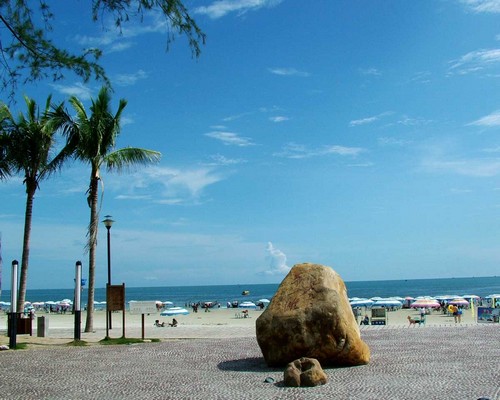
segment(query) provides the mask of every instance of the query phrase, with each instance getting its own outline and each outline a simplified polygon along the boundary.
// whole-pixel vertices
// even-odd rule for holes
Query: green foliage
[[[88,343],[86,341],[78,340],[73,340],[67,344],[68,346],[79,347],[83,347],[88,346]]]
[[[103,339],[98,343],[105,345],[127,345],[140,343],[144,343],[145,342],[141,339],[135,338],[127,338],[123,337],[119,338],[113,338],[107,337]]]
[[[28,83],[50,78],[54,81],[63,79],[65,72],[72,71],[86,82],[92,78],[103,81],[108,86],[111,86],[104,69],[98,62],[103,52],[97,48],[82,49],[81,54],[73,54],[64,49],[55,46],[49,35],[52,29],[52,23],[55,19],[46,0],[39,0],[38,11],[41,15],[41,26],[36,26],[33,7],[27,0],[0,0],[0,22],[6,29],[0,31],[0,82],[2,91],[9,90],[9,97],[13,99],[18,83]],[[169,23],[170,30],[167,35],[167,50],[176,33],[187,37],[193,55],[198,58],[201,51],[200,46],[205,43],[205,35],[190,16],[186,8],[180,0],[140,0],[133,2],[129,0],[92,0],[92,17],[94,22],[110,13],[114,19],[116,27],[120,30],[123,23],[129,21],[131,16],[138,18],[141,23],[145,11],[160,11]]]

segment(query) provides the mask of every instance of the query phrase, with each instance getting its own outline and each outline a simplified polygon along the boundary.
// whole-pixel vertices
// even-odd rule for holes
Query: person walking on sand
[[[461,307],[459,309],[457,306],[457,317],[458,323],[461,323],[461,319],[463,311]]]

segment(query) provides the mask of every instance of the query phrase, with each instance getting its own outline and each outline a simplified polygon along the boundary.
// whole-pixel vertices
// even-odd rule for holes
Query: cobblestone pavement
[[[325,369],[329,379],[326,385],[313,388],[287,388],[283,386],[283,369],[267,368],[257,344],[253,328],[191,328],[191,339],[170,339],[157,343],[115,346],[70,347],[58,345],[36,349],[0,352],[0,399],[240,399],[409,399],[464,400],[484,397],[494,400],[500,400],[500,327],[496,324],[461,327],[435,327],[417,328],[367,327],[362,330],[362,337],[370,347],[372,354],[371,362],[367,365],[349,368]],[[182,336],[182,331],[171,329],[172,335]],[[266,376],[274,378],[275,383],[265,383]],[[214,334],[220,337],[205,337]]]

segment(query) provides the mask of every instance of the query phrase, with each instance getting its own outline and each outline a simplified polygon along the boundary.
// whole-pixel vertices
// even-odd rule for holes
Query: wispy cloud
[[[283,76],[292,76],[305,77],[309,77],[310,73],[303,71],[298,70],[294,68],[268,68],[268,71],[273,74]]]
[[[117,84],[119,86],[129,86],[134,85],[137,81],[148,78],[148,74],[144,71],[140,69],[136,72],[131,74],[120,74],[116,75],[113,79],[113,82]]]
[[[349,124],[350,127],[354,127],[373,123],[379,120],[384,117],[393,114],[390,112],[384,112],[377,115],[367,117],[350,121]]]
[[[82,100],[89,100],[92,96],[92,90],[88,87],[80,83],[77,83],[73,85],[68,85],[52,84],[51,86],[58,92],[67,96],[75,96]]]
[[[217,19],[225,16],[231,13],[236,13],[239,17],[250,11],[256,11],[262,8],[270,8],[278,5],[284,0],[218,0],[207,6],[201,6],[194,9],[194,13],[206,15],[213,19]]]
[[[494,112],[479,119],[468,124],[467,125],[477,126],[492,127],[500,126],[500,110],[498,110]]]
[[[307,146],[295,143],[288,143],[283,147],[282,151],[273,154],[274,156],[295,159],[301,159],[313,157],[329,155],[352,156],[357,156],[366,150],[358,147],[348,147],[336,145],[327,145],[314,149],[308,148]]]
[[[152,167],[143,169],[139,172],[135,173],[131,177],[120,179],[118,190],[120,192],[116,197],[117,199],[140,200],[148,200],[152,202],[163,204],[182,204],[197,203],[202,198],[207,187],[225,179],[226,176],[213,167],[207,166],[182,168],[158,167]],[[117,182],[117,177],[114,178],[113,182]]]
[[[224,131],[211,131],[213,132],[206,133],[205,136],[221,141],[224,145],[228,145],[242,147],[250,146],[255,145],[250,138],[240,136],[236,133]]]
[[[219,166],[225,166],[241,164],[246,162],[246,160],[240,159],[231,159],[219,154],[214,155],[210,156],[211,161],[207,163],[206,164],[206,165]]]
[[[288,273],[291,268],[287,264],[287,258],[285,254],[280,250],[274,247],[274,245],[270,242],[268,242],[266,250],[267,254],[267,263],[268,261],[267,269],[260,274],[267,275],[284,275]]]
[[[358,70],[361,75],[362,75],[381,76],[382,74],[378,69],[374,68],[369,68],[363,69],[361,68]]]
[[[469,52],[458,59],[450,62],[449,75],[454,74],[463,75],[484,70],[492,66],[500,64],[500,49],[480,49],[480,50]]]
[[[77,43],[86,47],[97,47],[103,49],[105,53],[108,53],[124,51],[133,46],[134,44],[130,39],[146,34],[153,33],[160,33],[165,34],[168,30],[168,22],[160,12],[145,12],[143,22],[139,24],[133,24],[123,23],[121,29],[117,28],[113,20],[108,18],[104,23],[104,27],[101,35],[96,36],[80,35],[76,35],[74,38]]]
[[[452,159],[450,160],[434,158],[430,158],[423,161],[422,165],[424,169],[429,172],[450,173],[467,176],[478,177],[490,177],[500,175],[500,159]]]
[[[269,120],[276,123],[284,122],[289,120],[289,118],[285,116],[272,116],[274,117],[270,117]]]
[[[398,138],[388,137],[380,137],[377,139],[380,146],[406,146],[412,144],[412,141]]]
[[[225,122],[230,122],[244,117],[253,114],[250,112],[243,112],[243,113],[232,115],[225,117],[222,120]]]
[[[461,0],[461,2],[474,12],[481,13],[500,13],[500,0]]]
[[[349,122],[349,126],[352,127],[363,125],[370,124],[380,119],[379,118],[378,116],[371,116],[373,117],[368,117],[356,120],[353,120]]]

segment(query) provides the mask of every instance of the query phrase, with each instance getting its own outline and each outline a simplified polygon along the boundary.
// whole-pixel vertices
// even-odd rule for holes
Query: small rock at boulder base
[[[284,374],[284,385],[290,387],[312,387],[325,384],[329,381],[327,376],[321,367],[320,363],[315,359],[303,357],[288,364]]]
[[[367,364],[370,359],[370,350],[366,343],[361,340],[360,332],[350,305],[344,281],[332,268],[318,264],[305,263],[295,265],[281,283],[270,304],[256,321],[256,334],[258,343],[267,364],[272,367],[283,366],[297,359],[304,357],[317,359],[322,366],[353,366]]]

